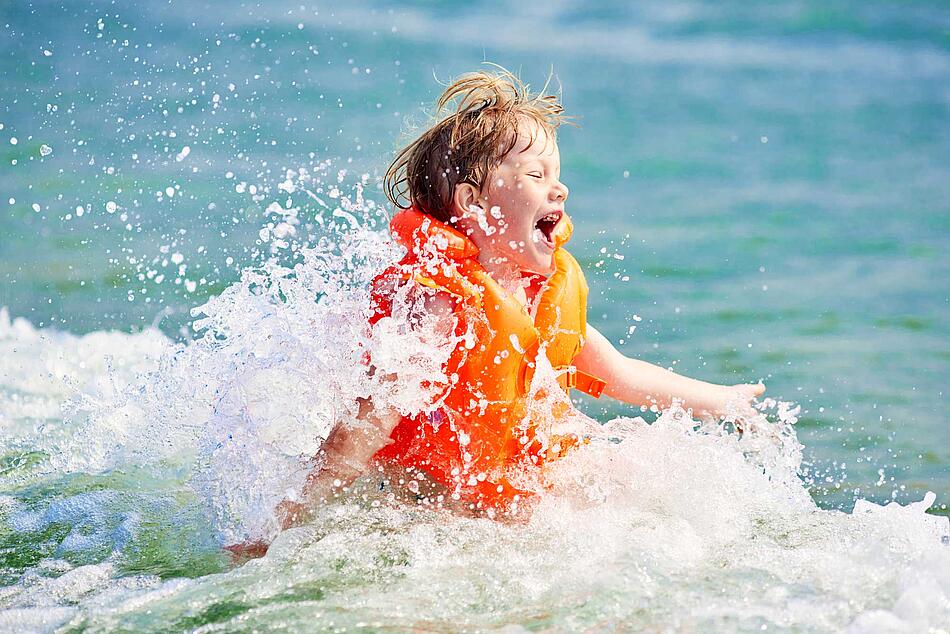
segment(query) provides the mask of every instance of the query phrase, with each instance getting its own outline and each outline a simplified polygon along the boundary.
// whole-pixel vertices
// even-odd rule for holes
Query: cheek
[[[530,221],[531,219],[530,215],[512,213],[503,215],[499,218],[492,220],[492,224],[497,228],[497,234],[502,242],[507,243],[512,241],[525,242],[529,240],[533,228]]]
[[[533,210],[532,201],[528,187],[517,181],[506,181],[498,179],[507,186],[496,187],[483,201],[485,211],[485,219],[495,230],[493,237],[507,246],[511,240],[526,241],[532,229]]]

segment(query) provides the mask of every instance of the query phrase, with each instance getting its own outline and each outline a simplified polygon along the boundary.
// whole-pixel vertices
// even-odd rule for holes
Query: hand
[[[326,500],[337,495],[365,472],[371,466],[372,458],[379,449],[391,443],[390,434],[401,418],[394,409],[375,409],[368,399],[359,399],[359,412],[353,424],[338,423],[331,431],[320,449],[318,465],[308,476],[303,492],[306,501],[303,506],[288,502],[285,508],[278,507],[279,517],[285,528],[304,517],[300,509]]]
[[[754,384],[739,384],[731,386],[728,389],[732,390],[734,395],[737,400],[741,400],[747,403],[759,397],[766,391],[766,387],[762,382]]]
[[[268,550],[269,544],[266,542],[258,540],[259,541],[252,541],[226,546],[223,548],[230,553],[231,561],[232,565],[236,565],[241,564],[251,559],[259,558],[264,556]]]
[[[757,413],[752,404],[754,400],[765,392],[765,386],[761,383],[755,384],[738,384],[730,386],[718,386],[711,403],[704,409],[706,414],[710,415],[717,419],[723,419],[733,421],[746,419],[753,416]]]
[[[391,443],[390,434],[401,418],[395,410],[375,408],[370,399],[358,399],[359,409],[356,419],[349,424],[338,424],[331,432],[322,447],[328,459],[328,464],[337,463],[345,464],[352,467],[358,465],[368,465],[373,455],[381,448]]]

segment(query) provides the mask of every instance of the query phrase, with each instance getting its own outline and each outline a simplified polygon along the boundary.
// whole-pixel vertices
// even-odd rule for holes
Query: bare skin
[[[389,436],[399,419],[398,411],[392,410],[377,411],[369,400],[360,399],[357,418],[365,424],[357,427],[338,423],[325,440],[315,461],[321,463],[309,474],[299,500],[283,500],[274,510],[282,530],[305,523],[312,515],[312,510],[318,506],[341,495],[371,465],[373,453],[390,443]],[[270,543],[258,540],[226,546],[225,550],[230,551],[232,562],[238,563],[265,555]]]
[[[560,157],[556,141],[543,131],[527,127],[521,130],[515,147],[493,171],[481,189],[467,183],[457,184],[452,204],[456,227],[467,235],[479,249],[479,261],[495,280],[526,306],[533,304],[524,274],[550,276],[554,271],[554,242],[549,238],[550,229],[562,220],[569,190],[560,180]],[[766,391],[763,384],[720,385],[689,378],[647,362],[624,356],[596,329],[588,323],[586,340],[575,361],[576,369],[601,378],[608,384],[603,394],[627,404],[664,409],[677,401],[701,417],[724,418],[729,412],[751,413],[751,402]],[[284,529],[306,521],[313,506],[337,496],[372,466],[372,456],[390,441],[389,436],[400,417],[394,410],[376,410],[370,402],[362,401],[358,418],[368,424],[359,428],[337,425],[321,449],[322,465],[310,474],[301,501],[286,501],[277,506],[278,517]],[[446,320],[446,331],[451,331],[452,302],[446,295],[434,294],[425,297],[425,310]],[[259,542],[228,547],[236,559],[265,554],[266,544]]]
[[[457,224],[480,249],[479,260],[492,275],[527,306],[530,302],[520,281],[525,272],[548,276],[554,271],[554,244],[537,235],[538,222],[547,215],[562,213],[570,190],[560,181],[560,157],[556,141],[543,131],[526,124],[515,146],[492,173],[481,190],[467,183],[457,185],[454,200],[454,213],[458,218]],[[731,406],[749,412],[750,401],[765,392],[763,384],[719,385],[688,378],[644,361],[626,357],[592,326],[588,324],[588,336],[575,363],[578,369],[607,381],[605,395],[631,405],[666,408],[676,400],[699,416],[724,417]],[[496,213],[479,213],[477,209],[487,210],[498,209]]]
[[[647,362],[623,356],[600,332],[588,324],[587,340],[575,360],[577,369],[597,376],[606,382],[605,395],[629,404],[664,409],[673,404],[674,400],[693,410],[694,416],[718,418],[725,417],[731,408],[739,412],[748,414],[751,410],[750,401],[764,393],[766,387],[761,384],[718,385],[686,377]]]

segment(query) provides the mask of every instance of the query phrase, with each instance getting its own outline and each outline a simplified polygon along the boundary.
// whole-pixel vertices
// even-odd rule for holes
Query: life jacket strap
[[[606,387],[606,382],[592,375],[579,370],[574,366],[566,366],[566,371],[563,375],[566,381],[566,387],[573,389],[577,389],[595,398],[599,398]]]

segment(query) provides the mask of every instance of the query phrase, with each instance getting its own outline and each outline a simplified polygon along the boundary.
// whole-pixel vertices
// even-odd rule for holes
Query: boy
[[[372,324],[394,316],[393,301],[411,302],[410,314],[435,316],[438,332],[459,342],[445,366],[446,385],[434,410],[410,417],[374,410],[370,402],[362,403],[360,416],[371,424],[358,429],[337,426],[323,447],[323,466],[311,476],[305,494],[312,501],[323,499],[375,466],[413,484],[409,489],[421,499],[496,516],[517,513],[538,489],[531,476],[581,442],[576,436],[556,436],[529,411],[539,397],[530,380],[541,365],[550,362],[563,388],[575,387],[597,396],[603,393],[622,402],[664,408],[678,401],[701,417],[726,417],[728,408],[748,408],[751,400],[765,392],[763,384],[722,386],[687,378],[646,362],[622,356],[586,319],[587,286],[577,262],[561,247],[572,231],[564,207],[570,191],[561,181],[556,131],[562,120],[562,109],[555,95],[532,95],[514,75],[502,71],[469,73],[449,86],[438,101],[439,112],[454,102],[455,109],[400,152],[385,176],[389,199],[400,210],[391,222],[392,235],[407,249],[406,257],[374,280]],[[284,525],[294,524],[304,507],[286,502],[279,511]],[[425,494],[419,493],[419,479],[427,483]]]

